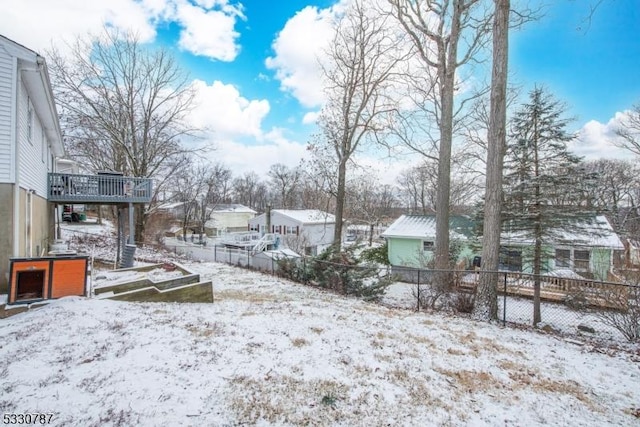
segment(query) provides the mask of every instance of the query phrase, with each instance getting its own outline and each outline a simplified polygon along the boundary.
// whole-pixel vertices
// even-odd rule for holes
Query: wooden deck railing
[[[566,301],[572,297],[579,297],[588,305],[611,308],[623,308],[629,291],[629,286],[622,283],[608,282],[586,279],[568,278],[553,276],[539,275],[541,295],[542,299],[553,301]],[[500,283],[498,287],[498,292],[510,295],[529,297],[533,296],[536,276],[532,274],[513,272],[500,272]],[[481,271],[464,274],[461,284],[468,289],[477,287]]]
[[[132,203],[150,203],[152,196],[152,179],[146,178],[128,177],[112,173],[100,173],[93,175],[54,173],[48,173],[48,198],[49,202],[66,203],[107,204]]]

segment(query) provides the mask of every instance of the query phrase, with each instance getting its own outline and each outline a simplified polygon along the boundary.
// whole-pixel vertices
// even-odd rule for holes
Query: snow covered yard
[[[579,346],[555,337],[445,316],[392,309],[344,297],[218,263],[192,263],[188,267],[214,282],[215,304],[128,303],[72,297],[56,301],[43,308],[0,320],[0,391],[1,412],[53,412],[53,425],[236,425],[240,424],[319,425],[585,425],[637,425],[640,402],[640,367],[638,355],[622,352],[602,353],[588,346]]]

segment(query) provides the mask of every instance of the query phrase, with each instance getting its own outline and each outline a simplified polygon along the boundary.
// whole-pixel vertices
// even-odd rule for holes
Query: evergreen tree
[[[566,230],[577,226],[579,217],[584,211],[581,205],[585,198],[582,192],[582,182],[585,177],[580,158],[570,153],[567,148],[567,143],[575,137],[565,129],[571,120],[566,118],[564,105],[543,89],[537,87],[530,92],[528,102],[524,103],[511,120],[511,135],[505,159],[503,229],[511,234],[533,242],[533,271],[535,275],[534,290],[534,325],[540,322],[540,275],[545,254],[543,252],[544,244],[552,242],[558,238],[557,234],[559,230]]]

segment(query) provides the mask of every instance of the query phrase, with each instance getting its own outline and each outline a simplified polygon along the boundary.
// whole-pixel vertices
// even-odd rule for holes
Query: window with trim
[[[286,234],[292,235],[296,235],[297,233],[297,227],[295,226],[287,226],[286,229]]]
[[[556,268],[570,268],[571,266],[570,260],[571,252],[569,249],[556,249],[555,254],[555,262]]]
[[[434,242],[432,241],[423,241],[423,251],[433,251],[434,249]]]
[[[576,271],[589,271],[590,254],[588,250],[574,250],[574,267]]]
[[[499,270],[516,271],[522,271],[522,250],[517,248],[502,246],[504,247],[500,247],[499,258]]]

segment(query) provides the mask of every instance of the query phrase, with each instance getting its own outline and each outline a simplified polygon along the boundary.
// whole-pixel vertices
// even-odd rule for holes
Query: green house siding
[[[422,241],[418,239],[388,238],[388,258],[391,265],[413,267],[422,267],[421,263]]]
[[[593,274],[595,279],[605,281],[607,280],[610,267],[611,259],[611,250],[602,248],[595,248],[591,250],[590,259],[590,268]]]
[[[419,239],[402,238],[391,237],[387,238],[388,244],[388,258],[391,265],[418,268],[424,268],[434,257],[433,251],[423,251],[423,240]],[[461,249],[457,261],[465,260],[468,265],[476,254],[477,255],[476,251],[469,246],[464,244]]]

